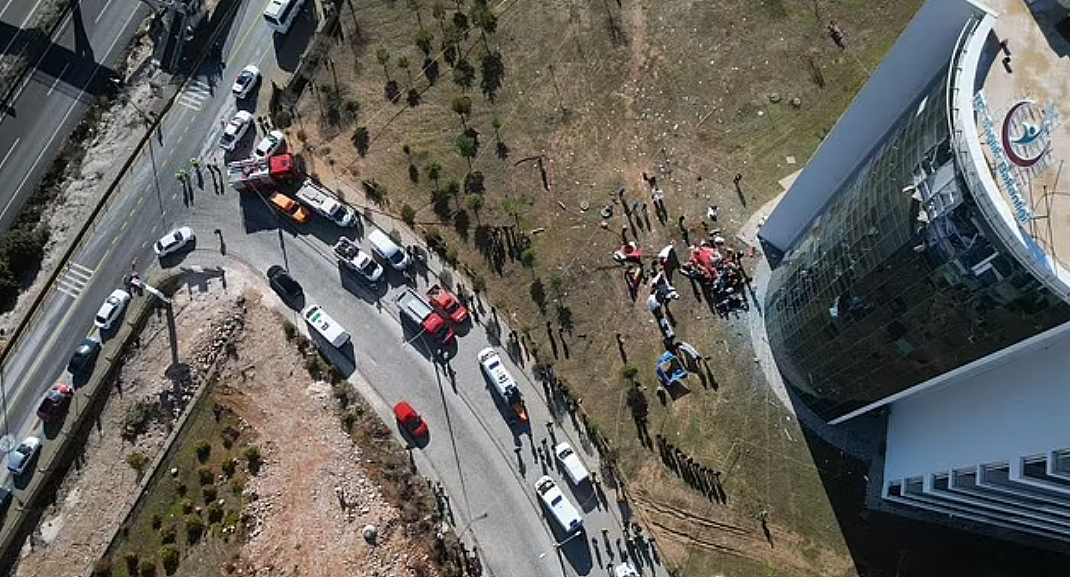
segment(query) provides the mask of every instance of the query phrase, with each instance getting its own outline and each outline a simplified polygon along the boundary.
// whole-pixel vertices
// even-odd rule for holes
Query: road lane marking
[[[204,102],[211,97],[211,89],[209,85],[201,79],[197,79],[187,85],[178,101],[183,106],[198,112],[202,110]]]
[[[107,1],[103,8],[96,18],[94,19],[94,23],[99,23],[100,20],[109,7],[112,1],[113,0],[107,0]]]
[[[14,193],[0,213],[0,220],[6,215],[12,204],[19,196],[19,194],[51,145],[60,130],[64,125],[85,92],[85,88],[82,88],[74,99],[63,118],[57,126],[36,159],[27,172]],[[111,44],[101,60],[103,62],[107,60],[109,55],[118,41],[121,35],[117,35],[113,40]],[[136,10],[133,10],[121,29],[125,30],[136,12]],[[91,84],[99,72],[101,68],[98,67],[90,77],[87,85]]]
[[[0,171],[2,171],[3,167],[6,163],[9,157],[12,153],[19,143],[22,137],[17,137],[11,148],[5,155],[3,159],[0,162]]]
[[[260,19],[255,17],[253,21],[247,28],[236,46],[232,50],[230,53],[232,56],[238,53],[255,26],[259,25]],[[225,63],[228,68],[233,63],[233,59],[228,59]]]
[[[33,77],[35,73],[30,73],[25,75],[19,87],[9,99],[11,103],[17,102],[25,88]],[[73,11],[69,11],[63,22],[59,26],[57,30],[64,31],[73,15]],[[34,64],[33,69],[38,70],[41,64],[51,50],[45,50]],[[6,111],[0,115],[0,125],[9,116]]]
[[[7,54],[10,52],[10,48],[17,39],[20,33],[27,29],[27,25],[36,12],[42,0],[37,0],[34,6],[15,32],[11,39],[0,53]],[[6,11],[7,7],[3,10]],[[0,12],[1,16],[3,12]],[[8,6],[10,6],[9,2]]]
[[[68,67],[70,63],[68,61],[64,66],[59,75],[57,75],[52,84],[45,96],[50,96],[55,89],[58,83],[62,78]]]
[[[74,263],[69,263],[65,273],[57,283],[57,290],[62,293],[75,299],[87,285],[95,271],[93,269]]]

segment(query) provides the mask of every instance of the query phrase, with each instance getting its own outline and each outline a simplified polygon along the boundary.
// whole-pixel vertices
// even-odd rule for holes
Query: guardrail
[[[76,390],[62,428],[45,447],[60,445],[54,452],[42,450],[34,467],[34,475],[25,488],[14,497],[15,501],[0,526],[0,574],[6,574],[19,556],[11,549],[33,531],[44,510],[43,499],[51,493],[46,490],[59,482],[52,474],[69,466],[83,446],[81,442],[68,442],[81,438],[83,432],[92,427],[92,420],[87,418],[101,411],[110,391],[105,385],[113,381],[121,365],[112,361],[126,355],[133,338],[141,332],[150,315],[156,308],[155,298],[149,295],[144,297],[136,297],[127,311],[127,317],[112,339],[106,344],[93,373],[84,385]],[[173,282],[181,273],[163,278],[160,283]]]

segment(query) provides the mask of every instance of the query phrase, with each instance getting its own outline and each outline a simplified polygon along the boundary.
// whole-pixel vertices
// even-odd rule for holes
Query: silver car
[[[131,299],[131,295],[127,292],[120,289],[116,289],[109,296],[101,306],[95,318],[95,326],[104,331],[110,330],[115,322],[120,316]]]
[[[154,250],[157,256],[161,258],[174,253],[182,249],[195,240],[195,235],[193,230],[189,226],[185,226],[173,230],[159,240],[154,245]]]
[[[26,470],[29,464],[40,450],[41,446],[41,440],[37,437],[31,436],[26,438],[12,451],[8,455],[8,469],[13,475],[18,476],[22,475]]]
[[[239,110],[227,124],[218,142],[219,147],[227,151],[233,151],[252,123],[254,119],[252,113],[244,110]]]

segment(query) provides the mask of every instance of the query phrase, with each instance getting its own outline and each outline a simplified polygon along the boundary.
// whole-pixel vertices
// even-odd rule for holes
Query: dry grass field
[[[731,241],[747,218],[782,191],[777,181],[801,169],[921,3],[808,0],[559,0],[490,2],[495,25],[480,30],[477,0],[369,1],[342,5],[342,36],[298,104],[290,141],[309,158],[317,177],[341,190],[360,191],[362,180],[377,183],[372,199],[350,192],[348,200],[408,221],[430,241],[441,243],[440,256],[468,268],[497,312],[533,343],[540,361],[551,362],[613,445],[630,494],[670,562],[686,575],[894,575],[897,563],[931,564],[908,543],[882,548],[885,534],[868,534],[861,508],[861,468],[833,451],[813,451],[797,423],[768,390],[750,348],[746,312],[723,319],[680,284],[682,298],[673,305],[677,335],[707,354],[715,381],[704,387],[691,378],[691,392],[663,406],[655,396],[654,362],[664,349],[642,294],[634,303],[610,254],[621,244],[621,228],[647,252],[682,240],[679,216],[692,241],[701,236],[708,205],[718,205],[718,227]],[[699,462],[722,472],[728,503],[719,504],[686,487],[638,438],[624,400],[624,364],[636,367],[650,405],[650,433],[663,435]],[[656,176],[664,190],[669,216],[664,224],[639,208],[631,225],[623,208],[651,201],[643,173]],[[495,227],[512,227],[530,249],[507,254],[498,262],[489,248]],[[846,35],[843,49],[830,40],[827,25],[835,18]],[[499,54],[500,86],[482,86]],[[760,512],[766,513],[771,537],[762,534]],[[467,129],[479,147],[458,140]],[[388,99],[390,81],[396,83],[397,102]],[[608,219],[599,214],[607,203],[615,209]],[[425,54],[419,36],[432,38]],[[444,39],[457,39],[455,56]],[[473,172],[483,186],[468,187]],[[616,343],[621,334],[626,364]]]

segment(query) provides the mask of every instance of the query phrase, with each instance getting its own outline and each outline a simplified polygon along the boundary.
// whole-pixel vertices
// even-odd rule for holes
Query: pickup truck
[[[397,302],[401,315],[418,326],[439,346],[448,346],[455,341],[455,332],[447,322],[426,302],[412,289],[406,289],[397,298]]]
[[[454,295],[437,284],[434,284],[426,293],[428,300],[437,312],[450,319],[450,321],[457,325],[463,324],[468,318],[468,313],[467,308],[462,305]]]
[[[341,227],[351,227],[355,225],[358,217],[354,209],[343,203],[328,190],[312,179],[306,179],[295,194],[298,200],[320,215]]]
[[[376,262],[370,255],[366,253],[353,241],[342,236],[332,248],[341,264],[358,274],[361,278],[369,283],[374,284],[381,279],[383,272],[383,267]]]

